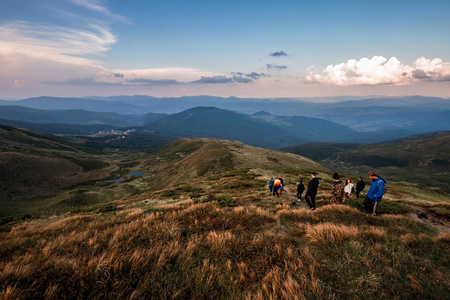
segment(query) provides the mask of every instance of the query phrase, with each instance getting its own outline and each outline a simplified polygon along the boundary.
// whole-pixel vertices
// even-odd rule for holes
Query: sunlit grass
[[[160,192],[147,193],[131,198],[111,202],[115,209],[100,211],[101,205],[94,209],[76,214],[62,215],[40,220],[34,219],[19,222],[0,232],[0,299],[59,298],[218,299],[392,299],[400,298],[419,299],[433,298],[444,299],[450,290],[449,281],[450,234],[437,232],[400,214],[382,214],[376,218],[350,205],[330,205],[327,201],[328,190],[321,191],[317,210],[307,210],[304,204],[291,205],[294,194],[285,193],[281,198],[274,198],[264,187],[254,184],[261,177],[247,176],[250,187],[240,187],[234,195],[217,188],[244,176],[246,172],[236,172],[219,179],[200,179],[174,189],[179,194],[177,199],[167,198]],[[235,206],[223,205],[220,200],[225,196],[234,201]],[[203,193],[201,197],[189,197],[193,190]]]

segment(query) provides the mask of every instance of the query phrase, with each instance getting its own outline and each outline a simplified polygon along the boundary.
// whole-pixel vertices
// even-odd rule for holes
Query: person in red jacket
[[[273,192],[273,196],[277,195],[277,197],[279,197],[279,193],[278,192],[282,185],[281,186],[281,182],[279,178],[276,178],[274,182]]]

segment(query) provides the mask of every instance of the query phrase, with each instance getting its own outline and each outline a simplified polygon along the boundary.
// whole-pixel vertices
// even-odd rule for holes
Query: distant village
[[[94,134],[94,136],[98,136],[113,135],[117,135],[117,137],[116,139],[124,138],[131,133],[136,131],[136,129],[129,129],[125,131],[112,129],[114,130],[110,130],[100,131],[98,133]]]

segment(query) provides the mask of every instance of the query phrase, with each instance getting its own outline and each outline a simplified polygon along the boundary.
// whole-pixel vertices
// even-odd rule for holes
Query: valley
[[[152,154],[119,152],[100,169],[103,173],[109,170],[111,176],[58,192],[47,204],[65,205],[64,209],[40,214],[42,207],[21,218],[4,218],[0,227],[0,293],[5,298],[54,297],[79,298],[92,297],[202,299],[218,298],[249,299],[269,298],[281,294],[288,297],[332,299],[337,298],[445,298],[449,291],[448,277],[450,197],[437,192],[401,183],[391,183],[375,217],[362,211],[362,202],[353,196],[342,205],[329,205],[333,171],[307,158],[283,152],[251,147],[239,142],[205,138],[186,138],[173,141]],[[308,210],[304,201],[298,202],[295,194],[296,184],[300,178],[306,183],[311,171],[316,171],[320,182],[316,211]],[[283,175],[286,189],[279,198],[269,193],[267,183],[270,177]],[[20,206],[32,207],[40,202],[20,200]],[[124,181],[110,182],[121,174]],[[94,157],[99,160],[104,154],[98,153]],[[133,172],[141,172],[136,176],[128,176]]]
[[[448,173],[449,131],[441,131],[377,143],[349,142],[331,143],[333,135],[343,137],[361,133],[347,127],[313,118],[276,116],[264,112],[248,115],[211,107],[196,107],[171,115],[148,115],[140,126],[123,127],[103,124],[106,128],[95,127],[87,118],[84,124],[34,123],[6,120],[12,125],[60,131],[58,135],[0,125],[0,296],[5,299],[50,298],[89,298],[262,299],[279,297],[309,299],[363,298],[367,299],[424,298],[444,299],[449,292],[450,204]],[[388,190],[379,204],[376,217],[365,213],[361,198],[357,199],[354,194],[343,204],[330,204],[333,175],[337,171],[343,180],[349,177],[355,182],[370,170],[378,170],[388,181]],[[314,170],[320,183],[314,211],[296,197],[296,186],[300,178],[305,184]],[[279,198],[267,191],[269,178],[283,175],[286,188]],[[314,140],[321,139],[329,142],[312,142],[297,134],[298,130]]]

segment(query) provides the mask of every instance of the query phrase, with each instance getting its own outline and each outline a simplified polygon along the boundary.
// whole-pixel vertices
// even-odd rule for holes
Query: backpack
[[[387,182],[384,178],[380,177],[379,177],[383,182],[384,184],[383,195],[386,194],[387,190]]]

